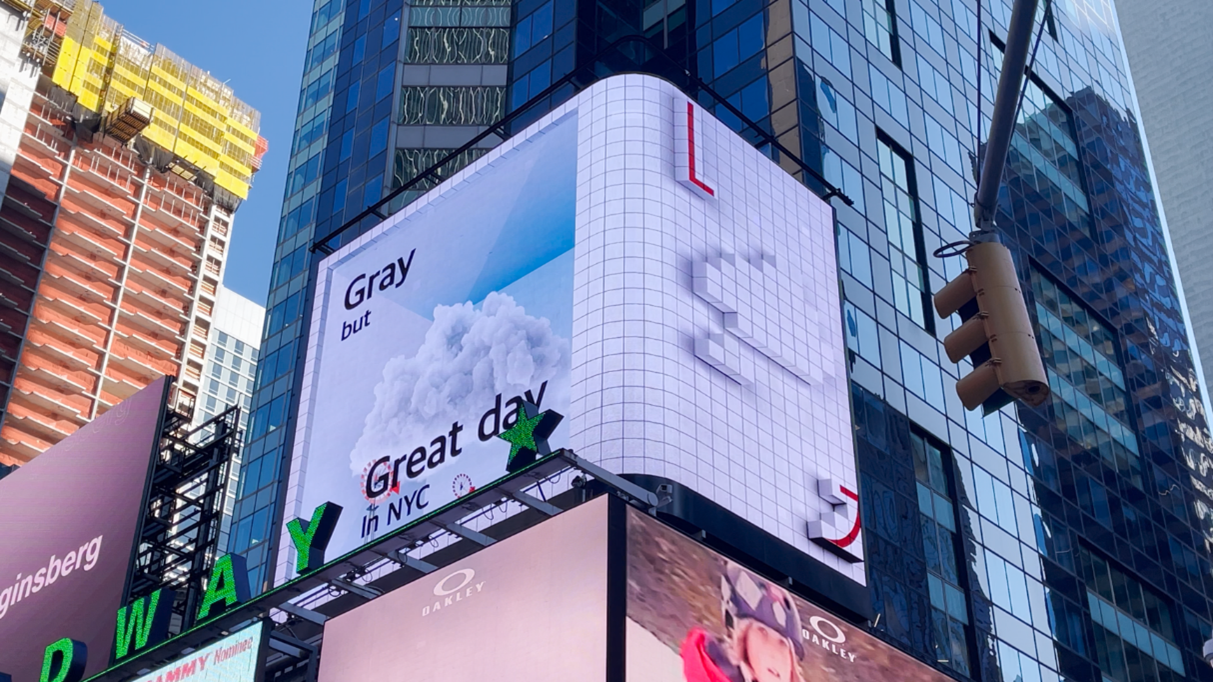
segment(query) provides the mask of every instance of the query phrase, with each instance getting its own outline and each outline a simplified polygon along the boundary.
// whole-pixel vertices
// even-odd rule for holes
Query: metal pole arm
[[[1033,24],[1039,0],[1015,0],[1009,26],[1001,73],[993,109],[992,121],[984,153],[983,163],[974,205],[974,219],[978,233],[992,232],[997,199],[1010,142],[1014,131],[1016,115],[1033,32]]]

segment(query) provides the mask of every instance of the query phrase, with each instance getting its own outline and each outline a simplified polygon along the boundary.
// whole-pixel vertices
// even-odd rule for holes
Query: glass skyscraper
[[[844,303],[839,316],[847,337],[873,634],[959,679],[1128,682],[1213,679],[1199,651],[1213,629],[1209,464],[1213,452],[1141,137],[1114,13],[1105,0],[1065,0],[1040,6],[1038,38],[1000,193],[999,231],[1014,254],[1040,343],[1053,398],[1039,409],[1013,405],[987,416],[963,411],[952,385],[971,368],[947,361],[941,342],[956,322],[936,318],[930,296],[962,271],[962,260],[933,255],[971,230],[975,166],[989,122],[1011,2],[998,0],[979,8],[974,0],[659,0],[647,3],[622,0],[429,0],[404,7],[399,0],[317,1],[304,69],[297,125],[230,550],[247,556],[255,585],[266,582],[292,434],[313,244],[510,112],[530,121],[597,78],[621,71],[647,71],[668,77],[814,189],[822,188],[811,169],[847,195],[833,198]],[[370,219],[345,231],[334,246],[370,228]],[[447,170],[477,157],[475,147],[448,161]],[[695,90],[701,81],[731,106]]]

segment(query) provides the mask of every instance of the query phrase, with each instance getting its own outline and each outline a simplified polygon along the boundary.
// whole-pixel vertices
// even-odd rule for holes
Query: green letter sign
[[[324,554],[343,508],[335,503],[327,502],[318,506],[314,511],[310,522],[305,525],[302,519],[295,519],[286,524],[297,553],[296,570],[300,575],[318,568],[324,564]]]
[[[200,606],[197,618],[198,622],[204,621],[213,615],[217,616],[239,603],[249,599],[249,591],[246,559],[241,555],[229,554],[218,559],[214,567]]]
[[[176,592],[166,589],[160,589],[147,596],[143,597],[119,609],[117,617],[115,640],[115,662],[132,654],[166,639]]]
[[[83,643],[66,637],[52,644],[46,648],[39,682],[78,682],[82,679],[87,661],[87,646]]]

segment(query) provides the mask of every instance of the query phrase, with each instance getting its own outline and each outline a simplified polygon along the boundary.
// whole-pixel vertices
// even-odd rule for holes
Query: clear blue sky
[[[291,142],[312,3],[306,0],[208,0],[204,2],[183,2],[179,0],[101,0],[107,15],[124,25],[128,31],[151,43],[162,43],[179,56],[227,81],[237,96],[261,112],[261,133],[269,142],[269,149],[249,196],[237,213],[224,284],[262,305],[267,292]]]

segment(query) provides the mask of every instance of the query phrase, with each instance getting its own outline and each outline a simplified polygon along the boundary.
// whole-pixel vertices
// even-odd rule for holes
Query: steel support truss
[[[167,409],[151,474],[146,504],[137,537],[138,542],[126,604],[162,588],[176,590],[173,629],[185,629],[191,626],[205,578],[220,550],[218,546],[224,505],[232,462],[240,448],[239,407],[232,407],[197,427],[190,429],[188,413],[171,407]]]
[[[558,450],[494,485],[481,488],[416,521],[340,557],[335,557],[318,569],[268,591],[207,622],[196,625],[151,650],[115,666],[92,680],[126,680],[138,673],[172,661],[186,649],[195,650],[258,620],[270,619],[271,630],[265,679],[276,682],[315,681],[317,645],[322,637],[322,626],[327,620],[380,596],[384,591],[372,583],[396,571],[407,570],[415,577],[440,569],[460,558],[444,558],[441,552],[418,558],[412,553],[440,539],[471,544],[476,550],[496,540],[485,533],[468,527],[468,520],[507,502],[516,502],[537,513],[532,524],[565,510],[543,498],[542,485],[566,476],[587,480],[595,479],[608,490],[643,510],[653,512],[661,502],[656,494],[581,458],[569,450]],[[325,591],[332,598],[321,606],[314,608],[297,603]]]

